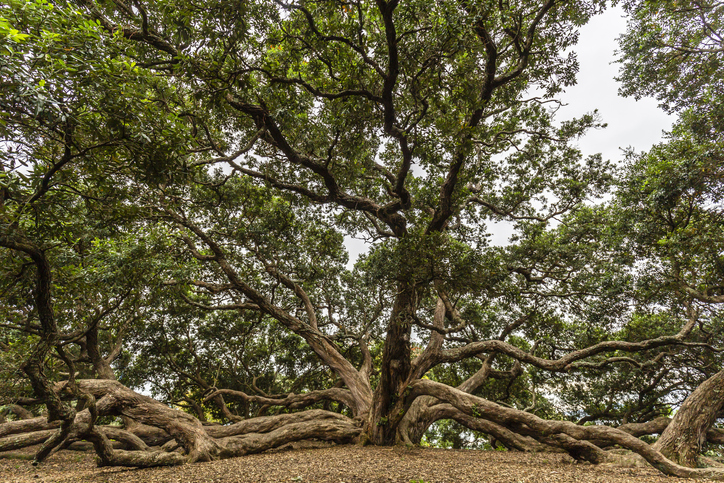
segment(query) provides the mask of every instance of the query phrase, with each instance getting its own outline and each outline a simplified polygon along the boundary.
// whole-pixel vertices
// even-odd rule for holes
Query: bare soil
[[[145,469],[113,468],[97,468],[92,454],[64,450],[53,455],[42,465],[34,468],[29,461],[31,450],[10,454],[0,454],[0,483],[52,482],[57,483],[253,483],[392,483],[594,483],[691,483],[692,480],[665,477],[651,467],[631,467],[579,464],[562,454],[432,449],[422,448],[331,446],[329,447],[283,450],[225,460],[174,467]]]

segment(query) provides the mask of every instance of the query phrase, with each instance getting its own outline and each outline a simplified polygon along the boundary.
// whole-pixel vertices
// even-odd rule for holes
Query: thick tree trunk
[[[411,350],[410,341],[412,320],[414,289],[407,287],[403,287],[397,296],[393,308],[386,336],[378,384],[374,396],[372,407],[368,421],[368,437],[373,444],[380,445],[393,445],[396,441],[398,423],[404,414],[402,397],[411,371]]]
[[[406,444],[419,444],[422,437],[432,423],[440,418],[431,407],[435,404],[439,404],[438,400],[432,397],[421,397],[416,399],[408,409],[399,424],[397,430],[397,441]],[[433,365],[435,359],[444,343],[444,336],[439,332],[433,330],[426,348],[413,360],[409,380],[421,379]],[[446,310],[444,302],[438,297],[433,319],[433,326],[443,330],[445,323]]]
[[[724,405],[724,369],[708,379],[698,387],[684,402],[670,423],[654,446],[658,450],[664,455],[682,465],[690,467],[698,467],[698,458],[703,446],[707,439],[707,433],[712,427]]]

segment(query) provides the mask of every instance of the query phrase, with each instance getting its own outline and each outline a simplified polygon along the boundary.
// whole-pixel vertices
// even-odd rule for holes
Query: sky
[[[568,106],[560,110],[561,117],[572,117],[598,109],[603,121],[609,124],[607,128],[590,132],[578,143],[585,154],[602,153],[604,159],[617,160],[621,158],[620,149],[632,146],[638,151],[647,150],[652,145],[662,140],[662,130],[669,130],[675,118],[661,111],[656,100],[649,98],[638,100],[618,96],[619,83],[614,80],[618,73],[619,64],[614,63],[618,36],[626,31],[626,22],[621,8],[611,8],[603,14],[593,18],[581,31],[580,41],[576,49],[580,66],[577,85],[567,89],[562,99]]]
[[[623,158],[622,149],[631,147],[638,151],[646,151],[653,145],[663,140],[663,132],[670,129],[675,119],[658,107],[658,102],[652,98],[635,99],[618,96],[619,83],[615,79],[621,65],[616,63],[617,38],[626,31],[626,20],[622,8],[610,8],[602,14],[594,17],[581,29],[579,41],[575,48],[580,66],[576,85],[568,88],[560,99],[567,105],[558,112],[560,120],[570,119],[597,110],[602,121],[608,125],[605,129],[591,130],[579,140],[578,144],[584,156],[601,153],[604,159],[618,162]],[[491,244],[499,246],[506,245],[513,230],[511,223],[498,223],[488,227],[492,233]],[[362,244],[354,247],[356,257],[366,249]]]
[[[576,85],[568,88],[560,99],[567,105],[560,109],[558,115],[561,120],[573,118],[598,109],[601,120],[609,125],[604,129],[592,130],[579,140],[578,144],[585,157],[600,152],[605,160],[618,161],[622,159],[622,149],[631,147],[638,151],[645,151],[663,139],[663,132],[671,128],[674,118],[659,109],[657,101],[649,98],[638,100],[618,96],[619,83],[615,80],[619,70],[619,64],[614,63],[618,36],[625,32],[626,22],[622,8],[610,8],[601,15],[595,17],[581,29],[579,42],[575,48],[580,66]],[[489,227],[492,233],[491,243],[495,245],[506,245],[513,228],[508,223],[499,223]],[[366,244],[348,237],[346,241],[350,259],[348,267],[352,267],[360,254],[366,252]]]

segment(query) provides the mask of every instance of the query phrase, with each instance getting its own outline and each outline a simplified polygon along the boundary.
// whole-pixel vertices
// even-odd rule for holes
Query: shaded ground
[[[628,468],[574,464],[569,457],[559,454],[530,454],[507,452],[431,449],[415,448],[411,449],[347,446],[335,446],[324,448],[279,451],[207,463],[198,463],[179,467],[146,469],[96,468],[93,455],[64,450],[52,456],[41,467],[33,467],[28,460],[3,457],[0,452],[0,482],[7,483],[51,482],[56,483],[202,483],[276,483],[280,482],[321,483],[475,483],[535,483],[539,482],[562,483],[690,483],[695,480],[667,478],[651,468]]]

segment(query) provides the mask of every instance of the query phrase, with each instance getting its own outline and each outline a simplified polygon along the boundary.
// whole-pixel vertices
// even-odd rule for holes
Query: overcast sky
[[[584,154],[602,153],[605,159],[620,160],[620,148],[631,146],[640,151],[645,150],[662,139],[662,131],[670,129],[674,119],[657,107],[657,101],[648,98],[637,101],[632,98],[625,98],[618,96],[618,84],[613,78],[618,74],[619,64],[614,63],[617,46],[617,37],[625,31],[626,21],[620,8],[611,8],[602,15],[595,17],[582,29],[579,43],[576,49],[580,66],[577,85],[569,88],[561,99],[569,105],[560,111],[562,117],[571,117],[598,109],[602,118],[609,126],[605,129],[592,131],[579,142]]]
[[[662,140],[662,132],[670,129],[674,119],[659,109],[654,99],[644,99],[637,101],[632,98],[623,98],[618,95],[619,84],[613,78],[618,74],[619,64],[614,63],[618,36],[626,30],[626,22],[621,8],[609,8],[604,14],[594,17],[581,31],[580,39],[576,49],[580,66],[577,85],[568,89],[561,98],[566,105],[559,112],[560,120],[568,119],[598,109],[602,121],[608,124],[608,128],[591,131],[579,141],[579,146],[585,155],[601,153],[606,160],[619,161],[622,157],[620,149],[630,147],[642,152]],[[493,231],[492,244],[505,245],[513,230],[507,224],[498,224],[489,228]],[[347,245],[350,256],[350,268],[361,252],[366,251],[365,245],[360,241],[349,239]]]

